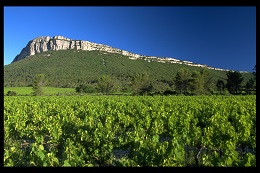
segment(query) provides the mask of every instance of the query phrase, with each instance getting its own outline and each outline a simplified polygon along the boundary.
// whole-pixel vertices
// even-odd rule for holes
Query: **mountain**
[[[168,62],[172,63],[185,64],[192,66],[205,67],[209,69],[219,70],[224,71],[228,71],[227,69],[215,68],[200,64],[196,64],[192,62],[188,61],[182,61],[174,58],[170,58],[166,57],[165,58],[152,56],[146,56],[133,53],[106,45],[102,44],[99,44],[87,41],[79,40],[74,40],[67,38],[63,36],[56,36],[52,37],[48,36],[40,36],[28,42],[28,43],[26,47],[22,49],[21,53],[15,57],[12,63],[20,60],[32,55],[52,50],[69,50],[67,49],[78,50],[90,51],[95,50],[102,51],[112,53],[118,53],[129,57],[129,59],[135,59],[133,60],[140,59],[147,60],[148,62],[153,61],[161,62],[163,63]]]
[[[187,61],[183,61],[172,58],[164,58],[140,55],[101,44],[93,43],[88,41],[74,40],[61,36],[56,36],[52,37],[46,36],[44,37],[38,37],[28,42],[25,48],[23,48],[20,54],[16,56],[11,64],[4,66],[4,86],[27,86],[31,84],[35,75],[41,73],[45,75],[48,80],[48,86],[61,87],[75,87],[81,84],[90,83],[95,83],[96,78],[102,75],[109,75],[123,85],[131,83],[131,79],[136,73],[147,74],[155,81],[167,82],[172,81],[174,76],[179,69],[186,68],[192,71],[196,70],[199,71],[204,68],[209,69],[211,77],[215,80],[219,79],[226,80],[226,70],[217,68],[209,67],[206,65],[197,64]],[[242,73],[245,83],[253,75],[250,73]]]

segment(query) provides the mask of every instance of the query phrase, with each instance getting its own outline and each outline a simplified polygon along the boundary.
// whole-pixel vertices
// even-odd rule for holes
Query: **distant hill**
[[[173,58],[163,58],[136,54],[109,46],[80,40],[74,40],[61,36],[56,36],[52,37],[46,36],[42,37],[38,37],[28,42],[25,48],[21,50],[20,54],[15,57],[11,64],[4,66],[4,86],[8,87],[13,86],[26,86],[31,85],[35,74],[43,73],[48,80],[47,86],[58,87],[75,87],[81,84],[94,83],[99,76],[104,75],[108,75],[122,84],[128,84],[131,82],[131,78],[137,73],[147,73],[153,81],[172,81],[177,71],[182,68],[186,68],[192,71],[196,70],[200,71],[203,67],[209,69],[211,77],[215,80],[219,79],[226,80],[226,72],[229,70],[210,67],[206,65],[196,64],[189,61],[183,61]],[[244,78],[243,85],[254,75],[246,72],[242,74]]]
[[[141,60],[143,59],[132,60],[127,56],[116,53],[109,53],[95,50],[91,51],[75,50],[60,50],[58,51],[47,51],[39,54],[33,55],[8,65],[4,66],[4,86],[27,86],[31,84],[35,75],[40,73],[45,75],[48,80],[48,86],[57,87],[75,87],[81,84],[94,82],[100,75],[108,75],[122,82],[130,82],[130,78],[136,73],[146,73],[154,79],[152,80],[165,80],[172,81],[177,71],[182,68],[186,68],[192,71],[195,70],[201,70],[202,67],[191,66],[183,64],[171,63],[168,62],[164,63],[153,61]],[[226,72],[217,70],[209,69],[210,73],[214,80],[220,79],[225,80],[226,78]],[[249,78],[253,76],[251,73],[241,73],[245,79],[245,83]]]

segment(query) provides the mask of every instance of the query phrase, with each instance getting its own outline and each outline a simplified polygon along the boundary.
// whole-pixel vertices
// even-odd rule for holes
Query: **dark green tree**
[[[212,77],[211,78],[209,69],[205,68],[203,68],[200,72],[202,77],[203,85],[204,90],[203,91],[204,94],[209,94],[213,92],[214,85]]]
[[[76,90],[75,91],[78,93],[83,94],[84,92],[84,85],[80,85],[74,89]]]
[[[16,96],[17,94],[17,92],[15,91],[8,91],[7,94],[7,96]]]
[[[236,94],[240,93],[241,85],[241,84],[243,80],[243,78],[240,72],[238,71],[229,71],[225,74],[227,74],[227,80],[226,87],[228,90],[230,94]]]
[[[225,84],[223,80],[219,79],[218,78],[216,85],[218,92],[222,94],[224,92],[225,88]]]
[[[188,69],[184,68],[181,69],[177,72],[175,77],[174,80],[175,88],[177,93],[182,94],[189,94],[190,91],[192,87],[191,85],[192,79],[191,73]]]
[[[47,82],[47,81],[44,76],[43,74],[39,74],[35,75],[35,77],[33,83],[32,88],[34,92],[32,94],[36,96],[41,95],[43,95],[44,94],[42,86],[43,87]]]
[[[212,78],[210,75],[209,70],[205,68],[201,69],[203,70],[198,71],[196,70],[192,72],[190,85],[191,87],[191,93],[195,95],[209,94],[213,91],[213,87]]]
[[[149,78],[149,75],[146,73],[137,73],[133,76],[132,81],[133,96],[134,95],[143,95],[148,94],[152,91],[152,87],[151,82]]]
[[[250,78],[248,82],[247,82],[245,87],[247,95],[248,94],[251,92],[249,91],[256,88],[254,88],[255,80],[252,78]]]
[[[91,93],[95,92],[95,90],[94,86],[90,85],[92,84],[88,84],[84,85],[82,84],[77,87],[75,89],[76,92],[81,94],[86,93]]]
[[[156,81],[151,84],[152,86],[152,92],[156,94],[162,94],[166,91],[172,91],[172,89],[169,85],[168,83],[158,80]]]
[[[132,91],[131,80],[127,81],[128,80],[121,80],[121,92],[127,93],[131,93]]]
[[[196,71],[193,71],[191,77],[192,77],[191,82],[191,89],[193,94],[198,95],[204,94],[204,80],[203,76],[200,72]]]
[[[112,79],[109,75],[104,75],[99,77],[98,76],[97,85],[99,91],[100,89],[101,93],[106,94],[106,95],[112,91],[114,84],[113,80]]]

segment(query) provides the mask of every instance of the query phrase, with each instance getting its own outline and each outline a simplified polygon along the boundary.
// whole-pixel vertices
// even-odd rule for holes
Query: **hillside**
[[[69,50],[53,50],[47,51],[30,56],[14,62],[8,65],[4,66],[4,87],[17,86],[27,86],[31,84],[35,75],[40,73],[45,75],[48,80],[47,86],[58,87],[75,87],[81,84],[94,83],[97,78],[102,75],[108,75],[122,83],[129,83],[135,73],[146,73],[155,81],[172,81],[177,71],[182,68],[186,68],[192,71],[196,70],[200,71],[203,67],[192,66],[184,64],[165,62],[165,63],[154,61],[149,61],[141,59],[137,59],[133,60],[126,56],[119,53],[113,53],[97,50],[88,51],[68,49]],[[210,74],[215,82],[218,79],[226,80],[226,71],[209,69]],[[250,73],[242,73],[244,79],[242,85],[245,85],[249,78],[254,76]]]

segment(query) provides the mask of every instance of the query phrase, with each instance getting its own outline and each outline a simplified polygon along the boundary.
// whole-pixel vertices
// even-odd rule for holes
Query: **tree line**
[[[117,91],[123,92],[129,92],[133,95],[174,95],[200,95],[223,94],[249,94],[256,93],[256,65],[253,69],[254,78],[250,78],[244,87],[241,85],[243,80],[242,74],[238,71],[226,71],[227,79],[219,79],[216,81],[214,81],[210,74],[209,70],[205,68],[199,71],[190,71],[189,69],[183,68],[179,70],[171,81],[163,80],[154,80],[146,73],[137,73],[133,76],[128,84],[124,84],[118,85],[119,84],[117,80],[108,75],[104,75],[99,77],[94,83],[90,84],[81,85],[75,88],[76,92],[83,94],[84,93],[89,93],[100,92],[103,94],[107,95]]]
[[[159,80],[156,80],[146,73],[136,73],[128,80],[121,80],[117,78],[114,78],[109,75],[105,75],[99,76],[96,80],[92,80],[85,84],[81,84],[75,88],[75,91],[80,94],[91,93],[101,93],[105,95],[113,94],[118,93],[122,94],[129,93],[133,95],[200,95],[223,94],[230,94],[234,95],[239,94],[252,94],[256,93],[256,64],[253,73],[254,77],[249,79],[244,87],[242,84],[243,79],[242,74],[238,71],[226,71],[227,79],[219,79],[215,82],[210,75],[210,71],[204,67],[201,71],[196,70],[192,71],[186,68],[182,68],[173,76],[172,80],[167,80],[163,79]],[[42,74],[36,74],[31,86],[33,90],[33,95],[44,95],[42,87],[46,85],[47,81],[46,77]],[[9,95],[16,95],[15,91],[11,91],[6,93]]]

